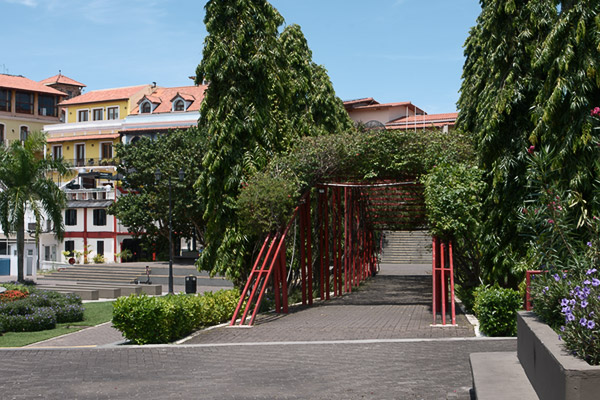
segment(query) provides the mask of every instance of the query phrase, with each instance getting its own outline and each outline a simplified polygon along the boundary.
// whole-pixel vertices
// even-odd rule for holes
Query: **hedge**
[[[517,326],[516,322],[517,312],[521,307],[522,303],[522,299],[519,292],[511,289],[499,288],[492,288],[481,286],[475,291],[475,300],[474,311],[480,323],[480,328],[483,333],[490,336],[516,336],[517,332]]]
[[[127,297],[121,297],[114,302],[113,317],[112,322],[114,327],[120,331],[125,338],[138,345],[154,343],[168,343],[180,339],[200,327],[213,325],[226,321],[233,316],[239,297],[239,292],[235,290],[222,290],[215,293],[208,292],[203,295],[189,295],[181,294],[162,297],[149,297],[145,295],[131,295]]]

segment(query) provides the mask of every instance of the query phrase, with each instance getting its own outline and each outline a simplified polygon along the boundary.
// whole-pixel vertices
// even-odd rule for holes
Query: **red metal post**
[[[451,309],[452,325],[456,325],[455,302],[454,291],[453,260],[452,243],[453,242],[449,241],[449,262],[450,268],[449,273],[450,277]]]
[[[305,204],[301,204],[299,212],[300,238],[300,259],[301,275],[302,297],[302,304],[306,305],[307,301],[306,294],[306,264],[305,241],[305,227],[304,214]]]
[[[280,257],[277,253],[275,256],[275,264],[273,274],[273,285],[274,291],[275,309],[276,313],[281,313],[280,293],[280,289],[281,285],[280,276],[281,272],[280,265]]]
[[[324,188],[325,192],[323,201],[324,207],[324,253],[325,275],[325,291],[326,299],[329,300],[330,298],[330,280],[329,269],[330,265],[329,248],[329,217],[328,196],[328,192],[327,188]]]
[[[319,256],[318,256],[320,267],[320,273],[319,292],[321,300],[324,300],[325,296],[324,294],[325,290],[325,264],[324,260],[325,256],[324,243],[325,240],[324,235],[324,225],[326,225],[326,222],[324,218],[324,208],[323,204],[325,188],[318,187],[317,204],[317,219],[319,227],[319,238],[318,242],[319,250]]]
[[[432,297],[433,297],[432,301],[433,323],[435,326],[437,315],[437,297],[436,299],[437,283],[436,279],[437,271],[437,267],[436,262],[437,264],[438,241],[437,237],[432,237],[432,245],[433,249],[432,254],[432,278],[433,284]]]
[[[280,253],[280,270],[281,270],[280,274],[282,294],[282,308],[284,313],[288,313],[288,298],[287,279],[286,256],[286,246],[285,241],[282,241],[282,245]]]
[[[310,190],[306,196],[305,224],[306,228],[306,235],[307,245],[306,249],[307,263],[307,275],[308,279],[307,283],[308,289],[308,304],[311,305],[313,304],[313,287],[312,248],[312,244],[311,207],[311,203]]]
[[[441,270],[440,268],[441,274],[440,280],[441,290],[441,297],[442,305],[441,303],[442,320],[442,324],[446,326],[446,301],[447,303],[446,294],[446,290],[445,267],[445,245],[443,242],[440,247],[441,247],[440,251],[441,255]]]
[[[346,292],[351,292],[349,281],[350,283],[349,270],[349,261],[350,257],[349,250],[349,231],[348,227],[349,221],[349,191],[348,187],[344,187],[344,209],[345,213],[344,222],[344,255],[345,253],[344,262],[344,288]]]

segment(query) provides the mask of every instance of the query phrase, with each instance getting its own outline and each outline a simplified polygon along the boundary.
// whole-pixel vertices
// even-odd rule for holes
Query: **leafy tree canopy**
[[[32,211],[36,224],[36,238],[40,233],[42,220],[45,215],[52,222],[56,236],[61,239],[64,234],[64,227],[62,217],[62,211],[66,206],[66,196],[55,183],[47,177],[49,172],[53,170],[64,176],[68,170],[62,160],[53,160],[40,157],[45,145],[45,136],[38,132],[32,132],[23,143],[19,141],[13,141],[8,147],[0,146],[0,224],[6,236],[15,231],[17,235],[18,281],[24,281],[24,256],[25,214],[28,208]]]
[[[207,146],[202,162],[202,170],[196,185],[199,196],[206,200],[205,214],[207,247],[201,256],[200,264],[203,269],[243,279],[243,269],[248,264],[249,246],[253,239],[240,231],[235,200],[243,183],[263,169],[272,157],[287,150],[296,137],[342,132],[352,126],[341,101],[335,95],[325,70],[312,62],[311,53],[299,27],[292,25],[279,34],[279,28],[283,23],[283,17],[265,0],[210,0],[206,6],[205,22],[208,34],[204,43],[203,58],[197,69],[196,82],[208,81],[209,85],[200,112],[199,127],[206,132]]]
[[[549,146],[556,150],[555,164],[561,168],[560,180],[565,187],[571,187],[587,197],[598,172],[592,167],[592,148],[597,141],[597,134],[590,129],[589,112],[600,100],[600,83],[598,65],[600,44],[599,23],[600,2],[596,0],[580,1],[565,1],[549,0],[530,2],[522,0],[481,0],[482,11],[465,44],[465,61],[461,91],[458,123],[460,127],[475,134],[480,166],[484,169],[484,178],[488,184],[484,196],[483,217],[484,225],[482,241],[485,265],[497,279],[505,283],[512,282],[507,274],[515,260],[525,253],[525,242],[519,238],[517,211],[527,194],[526,169],[526,158],[529,146]]]
[[[160,135],[154,141],[144,137],[134,144],[116,144],[116,155],[122,161],[118,171],[125,176],[122,186],[129,194],[120,196],[108,211],[115,216],[135,235],[146,234],[150,240],[159,236],[167,239],[169,234],[168,178],[171,177],[172,190],[173,230],[184,237],[198,237],[202,241],[203,226],[202,217],[204,206],[202,199],[196,195],[193,185],[200,173],[201,167],[200,155],[206,150],[204,137],[195,126],[186,131],[179,130]],[[159,168],[162,176],[160,182],[155,182],[155,172]],[[184,172],[184,181],[179,181],[179,170]]]

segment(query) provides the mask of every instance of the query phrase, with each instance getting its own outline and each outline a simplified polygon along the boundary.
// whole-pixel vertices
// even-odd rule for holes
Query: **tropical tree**
[[[122,161],[118,171],[125,176],[121,186],[130,194],[119,196],[109,209],[109,213],[114,215],[136,236],[144,238],[147,244],[156,243],[156,239],[162,238],[164,244],[169,237],[169,225],[168,186],[165,182],[170,176],[172,184],[172,230],[182,237],[196,238],[203,244],[203,231],[202,216],[204,208],[202,198],[196,195],[193,186],[200,173],[201,167],[201,156],[205,150],[205,136],[200,133],[196,126],[186,130],[179,130],[159,135],[155,141],[144,137],[134,144],[117,144],[116,155]],[[157,169],[161,171],[163,183],[154,181]],[[183,180],[179,180],[179,170],[184,172]]]
[[[51,179],[47,178],[49,172],[53,170],[62,175],[66,174],[67,169],[62,160],[53,160],[40,157],[45,144],[45,135],[36,132],[29,135],[25,142],[14,141],[7,147],[0,147],[0,223],[6,236],[16,231],[18,263],[18,281],[24,281],[24,275],[25,214],[29,208],[35,219],[36,229],[35,234],[37,239],[41,231],[42,220],[46,217],[52,222],[56,236],[61,240],[64,234],[64,227],[62,217],[62,211],[66,205],[66,198],[64,193]]]
[[[598,66],[600,38],[597,27],[600,4],[599,0],[581,1],[567,1],[547,0],[531,2],[520,0],[481,0],[482,11],[465,44],[465,61],[459,108],[458,126],[476,135],[476,148],[486,184],[482,214],[482,233],[483,271],[487,280],[513,286],[521,279],[517,261],[526,253],[526,242],[520,237],[518,211],[527,196],[526,163],[528,153],[542,146],[548,146],[555,150],[554,166],[562,171],[559,177],[562,185],[580,192],[583,198],[589,197],[593,183],[597,176],[592,160],[592,148],[598,139],[591,129],[589,111],[599,101],[600,75]]]
[[[206,202],[204,217],[206,224],[206,249],[201,253],[200,266],[205,270],[226,275],[239,282],[244,279],[251,247],[256,239],[244,234],[239,226],[236,205],[236,199],[243,184],[264,168],[272,157],[288,150],[295,137],[317,135],[351,127],[350,119],[344,113],[342,102],[336,97],[324,69],[315,65],[303,35],[297,26],[288,27],[280,37],[278,29],[285,20],[267,0],[211,0],[206,4],[205,22],[208,34],[204,43],[203,58],[197,69],[196,82],[208,81],[209,85],[200,110],[199,128],[207,134],[207,148],[202,161],[202,169],[197,184],[198,193]]]

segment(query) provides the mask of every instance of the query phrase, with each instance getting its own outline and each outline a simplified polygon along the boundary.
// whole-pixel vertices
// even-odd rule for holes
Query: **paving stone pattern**
[[[516,340],[478,340],[434,341],[411,343],[235,346],[223,347],[191,347],[181,346],[140,348],[2,351],[0,367],[0,397],[4,399],[26,399],[39,397],[49,399],[177,399],[184,398],[207,399],[444,399],[455,393],[467,399],[469,389],[472,385],[468,357],[471,352],[494,351],[515,351]]]
[[[201,332],[183,345],[149,346],[112,346],[93,348],[37,348],[0,350],[0,399],[178,399],[182,398],[213,399],[470,399],[471,377],[468,355],[473,352],[516,351],[515,339],[498,340],[474,338],[472,329],[464,317],[459,315],[459,326],[446,328],[429,327],[432,318],[430,308],[431,276],[400,276],[403,271],[386,269],[356,292],[309,308],[296,306],[289,315],[265,315],[253,328],[219,328]],[[61,346],[84,346],[101,338],[110,325],[88,331],[85,341],[75,335],[62,338]]]

